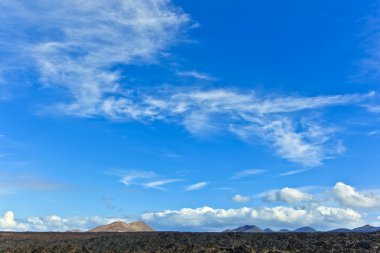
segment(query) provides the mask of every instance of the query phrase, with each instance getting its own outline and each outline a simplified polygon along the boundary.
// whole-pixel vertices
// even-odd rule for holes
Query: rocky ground
[[[222,252],[250,253],[257,252],[267,253],[271,252],[275,253],[284,252],[346,252],[380,252],[380,233],[258,233],[194,233],[160,232],[122,233],[7,233],[4,232],[0,234],[0,252],[45,253],[45,252],[64,253],[100,252],[103,253],[152,252],[197,252],[201,253]]]

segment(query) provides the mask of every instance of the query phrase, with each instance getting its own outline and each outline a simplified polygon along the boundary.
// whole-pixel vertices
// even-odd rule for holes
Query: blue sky
[[[380,64],[379,1],[244,1],[124,0],[64,1],[60,3],[45,1],[6,0],[0,3],[0,214],[0,229],[5,230],[66,230],[76,228],[85,229],[116,220],[141,220],[161,230],[214,231],[247,224],[276,228],[293,228],[309,225],[321,229],[358,226],[367,223],[380,225],[380,169],[380,99],[379,90]]]

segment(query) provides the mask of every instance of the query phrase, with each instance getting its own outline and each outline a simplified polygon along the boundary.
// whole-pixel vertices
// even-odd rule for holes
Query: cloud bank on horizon
[[[359,89],[344,89],[339,86],[330,93],[296,92],[291,86],[277,89],[259,87],[254,84],[248,86],[228,85],[220,80],[219,73],[209,74],[194,67],[197,63],[183,63],[178,47],[190,47],[198,43],[189,35],[195,30],[204,28],[186,11],[169,0],[100,0],[86,1],[82,0],[50,1],[5,0],[0,2],[0,58],[0,101],[10,108],[26,97],[25,110],[34,117],[67,118],[69,123],[79,119],[85,121],[100,119],[111,125],[124,127],[127,136],[135,133],[128,124],[137,123],[142,129],[148,125],[158,129],[157,135],[183,131],[201,142],[210,137],[217,139],[233,139],[224,152],[225,158],[236,146],[248,144],[252,149],[252,157],[267,154],[276,161],[269,168],[253,165],[235,169],[232,174],[224,167],[209,173],[197,163],[188,162],[194,171],[171,170],[165,167],[170,163],[154,163],[155,168],[129,169],[133,154],[124,159],[124,146],[129,144],[109,145],[111,152],[120,150],[123,161],[114,163],[128,169],[111,171],[106,162],[100,162],[96,172],[108,178],[117,177],[114,184],[129,192],[155,191],[166,195],[172,187],[178,186],[178,194],[171,197],[180,202],[182,194],[199,194],[217,189],[228,189],[232,192],[222,200],[216,196],[198,195],[192,199],[190,207],[180,208],[172,205],[168,209],[161,203],[153,208],[145,206],[146,210],[156,210],[134,216],[162,229],[218,230],[248,223],[278,227],[316,226],[322,228],[345,226],[353,227],[377,218],[375,210],[379,206],[380,197],[376,190],[358,191],[350,185],[339,182],[330,191],[313,194],[295,186],[301,183],[290,178],[324,167],[324,173],[332,173],[326,181],[322,176],[316,184],[324,185],[347,179],[346,167],[350,167],[350,161],[340,166],[341,174],[337,175],[330,162],[335,162],[353,147],[366,147],[369,142],[378,136],[379,128],[380,97],[378,87],[369,85]],[[63,218],[57,215],[16,219],[13,211],[8,211],[0,220],[0,230],[58,230],[83,229],[117,220],[116,217],[81,215],[71,218]],[[21,186],[28,179],[12,176],[13,183],[4,183],[0,180],[0,196],[9,196],[20,190],[62,190],[66,185],[43,181]],[[379,36],[375,34],[367,58],[360,62],[365,71],[378,74],[380,65],[379,54]],[[85,157],[84,164],[96,164],[92,151],[96,144],[84,145],[78,157],[70,157],[73,161]],[[247,182],[254,187],[259,179],[272,181],[262,193],[246,188]],[[8,162],[8,153],[0,151],[0,165],[7,169],[26,166]],[[204,205],[207,197],[232,208],[214,208]],[[149,147],[164,145],[167,141],[164,136],[158,144],[146,137],[142,137]],[[149,76],[148,69],[159,67],[162,74]],[[50,132],[32,119],[26,118],[42,132]],[[93,185],[109,186],[103,177],[94,181]],[[0,136],[0,148],[18,145],[5,143]],[[23,138],[42,146],[37,133],[35,139]],[[190,144],[192,150],[201,149],[203,144]],[[22,90],[31,91],[32,95],[15,95]],[[94,170],[88,169],[79,176],[95,174]],[[369,139],[366,143],[357,140],[357,135]],[[225,161],[226,166],[240,159],[235,156],[233,161]],[[74,173],[78,170],[74,165],[67,173]],[[41,165],[55,169],[54,163]],[[180,155],[171,155],[171,159],[181,159]],[[248,203],[252,203],[251,207],[237,206]],[[51,169],[59,174],[66,170]],[[141,167],[147,166],[147,161],[141,161]],[[286,172],[273,172],[278,167]],[[22,136],[25,131],[11,133]],[[81,140],[82,135],[77,133],[76,138]],[[105,152],[98,156],[111,155]],[[8,202],[15,206],[14,199]],[[81,132],[94,130],[87,128]],[[370,160],[363,155],[362,160]]]
[[[371,208],[380,206],[380,195],[375,195],[373,191],[359,192],[349,185],[338,181],[331,191],[321,194],[312,195],[301,190],[288,187],[263,195],[263,202],[268,201],[289,204],[270,207],[246,207],[231,209],[212,208],[207,206],[196,208],[183,208],[179,210],[166,210],[154,212],[147,212],[137,216],[125,218],[95,216],[63,218],[56,215],[45,217],[32,217],[16,220],[13,211],[8,211],[0,220],[0,230],[11,231],[66,231],[77,229],[83,231],[119,220],[126,222],[141,220],[161,230],[204,231],[220,231],[245,224],[253,224],[261,226],[269,226],[276,229],[287,228],[297,228],[303,226],[313,226],[319,229],[332,229],[340,227],[352,228],[363,225],[365,215],[360,213],[360,208],[366,210],[366,215],[370,214]],[[250,200],[236,194],[236,201],[245,203]],[[193,190],[200,188],[200,183],[192,185]],[[345,195],[339,190],[350,189]],[[327,198],[332,199],[327,202]],[[354,205],[352,202],[355,198]]]

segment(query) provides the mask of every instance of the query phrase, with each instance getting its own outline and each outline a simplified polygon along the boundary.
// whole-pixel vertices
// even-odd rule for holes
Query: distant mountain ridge
[[[367,224],[367,225],[353,229],[352,232],[375,232],[380,231],[380,227],[375,227]]]
[[[117,221],[112,223],[94,228],[95,229],[88,230],[88,232],[149,232],[156,231],[148,225],[142,222],[137,222],[125,223],[121,221]]]
[[[226,230],[223,232],[262,232],[264,231],[260,228],[254,225],[244,225],[246,226],[239,227],[235,229]]]
[[[307,233],[318,232],[317,230],[311,227],[302,227],[300,228],[296,229],[292,232],[304,233]]]
[[[342,228],[340,228],[328,231],[319,231],[311,227],[302,227],[294,230],[282,229],[278,231],[275,231],[269,228],[264,229],[264,230],[257,226],[253,225],[246,225],[233,229],[229,229],[222,231],[225,232],[230,232],[261,233],[271,233],[275,232],[288,233],[306,233],[321,232],[330,233],[328,232],[335,233],[367,233],[376,232],[380,231],[380,227],[370,226],[372,225],[367,225],[360,227],[352,229]]]

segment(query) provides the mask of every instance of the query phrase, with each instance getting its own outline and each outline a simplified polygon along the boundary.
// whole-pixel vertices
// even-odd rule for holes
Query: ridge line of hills
[[[228,229],[221,232],[226,233],[235,233],[239,232],[252,233],[271,233],[275,232],[286,233],[292,232],[299,233],[327,232],[348,233],[367,233],[380,231],[380,227],[370,226],[372,225],[367,225],[360,227],[352,229],[342,228],[335,229],[327,231],[319,231],[313,228],[308,226],[295,229],[296,230],[283,229],[276,231],[269,228],[261,229],[260,227],[253,225],[243,225],[245,226],[238,227],[234,229]],[[157,231],[145,223],[139,221],[135,222],[127,223],[120,221],[116,221],[109,224],[104,225],[96,227],[87,231],[88,232],[151,232]],[[68,232],[80,232],[82,231],[76,230]]]
[[[233,229],[228,229],[223,231],[224,233],[229,232],[233,232],[231,233],[237,232],[258,233],[263,233],[284,232],[282,233],[290,232],[303,233],[324,232],[349,233],[367,233],[380,231],[380,227],[378,227],[372,226],[367,224],[367,225],[360,227],[352,229],[342,228],[335,229],[327,231],[319,231],[313,228],[308,226],[299,228],[294,230],[283,229],[276,231],[273,230],[269,228],[263,229],[257,226],[253,225],[247,225],[243,226]]]

